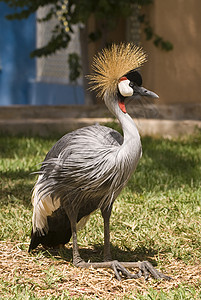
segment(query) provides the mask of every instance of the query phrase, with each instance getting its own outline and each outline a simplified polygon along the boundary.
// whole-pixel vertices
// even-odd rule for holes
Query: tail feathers
[[[31,241],[29,247],[28,252],[30,252],[33,250],[40,244],[43,246],[48,247],[55,247],[61,244],[63,244],[63,245],[69,242],[72,234],[71,231],[71,229],[70,228],[65,231],[56,232],[52,231],[49,231],[43,235],[37,230],[34,233],[32,229],[31,237]]]
[[[33,229],[32,228],[31,236],[31,240],[28,251],[30,254],[31,250],[34,250],[40,243],[40,238],[38,234],[36,233],[38,232],[33,233]]]

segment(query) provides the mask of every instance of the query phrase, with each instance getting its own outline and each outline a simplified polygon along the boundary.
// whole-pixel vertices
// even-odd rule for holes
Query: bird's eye
[[[129,85],[132,89],[134,87],[134,83],[132,82],[130,82]]]

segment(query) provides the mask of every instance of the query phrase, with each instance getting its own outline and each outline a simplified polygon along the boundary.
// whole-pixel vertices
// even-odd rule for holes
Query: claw
[[[113,270],[115,274],[117,279],[118,279],[120,282],[122,278],[119,273],[121,273],[124,277],[129,278],[135,278],[135,279],[139,278],[138,275],[139,274],[133,274],[131,273],[117,261],[112,261],[111,263],[111,267]]]
[[[145,280],[147,280],[150,274],[156,279],[162,279],[171,280],[172,278],[156,270],[152,265],[152,264],[147,261],[139,262],[120,262],[116,260],[112,261],[92,263],[88,262],[86,263],[79,257],[78,256],[74,262],[74,265],[81,267],[87,268],[91,267],[96,268],[111,268],[114,272],[116,277],[120,282],[122,278],[122,277],[129,278],[137,279],[143,276],[145,277]],[[126,268],[139,268],[139,272],[135,274],[130,273]]]
[[[148,269],[147,271],[146,264],[142,262],[140,268],[142,276],[144,273],[145,280],[147,280],[149,276]]]
[[[121,263],[117,261],[113,261],[112,263],[111,261],[111,268],[113,269],[117,279],[120,280],[122,279],[120,272],[124,277],[129,278],[131,278],[136,279],[141,277],[144,276],[145,280],[148,280],[150,274],[156,279],[158,280],[163,279],[169,280],[173,279],[169,276],[163,274],[156,270],[152,265],[152,264],[147,261],[139,262],[138,268],[139,266],[139,271],[137,274],[133,274],[128,271]]]
[[[171,277],[159,272],[159,271],[156,270],[152,265],[152,264],[147,261],[143,261],[143,263],[142,261],[139,267],[141,271],[144,275],[146,281],[148,278],[150,273],[155,279],[161,279],[163,278],[167,280],[171,280],[172,279]]]
[[[121,277],[119,273],[119,270],[117,270],[116,261],[114,261],[113,263],[112,261],[111,267],[113,270],[117,279],[117,280],[121,281]]]

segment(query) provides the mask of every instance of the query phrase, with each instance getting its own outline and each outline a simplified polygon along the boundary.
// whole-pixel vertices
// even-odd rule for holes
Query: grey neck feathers
[[[122,146],[126,146],[128,144],[136,144],[136,142],[139,142],[140,144],[140,138],[139,133],[135,124],[135,123],[128,113],[123,113],[119,107],[118,103],[118,99],[116,95],[116,97],[112,97],[107,94],[106,93],[104,99],[106,105],[111,112],[119,121],[123,130],[124,142]]]
[[[120,123],[122,127],[124,139],[123,143],[118,149],[116,153],[117,162],[121,165],[121,169],[123,170],[123,174],[124,178],[122,188],[124,184],[125,185],[128,180],[133,172],[135,170],[141,156],[142,152],[140,137],[139,133],[135,124],[133,120],[127,113],[123,113],[119,107],[118,103],[118,99],[114,97],[109,97],[106,93],[105,98],[105,103],[109,110],[116,116]]]

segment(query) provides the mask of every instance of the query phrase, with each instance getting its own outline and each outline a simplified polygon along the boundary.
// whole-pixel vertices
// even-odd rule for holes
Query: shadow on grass
[[[111,249],[112,259],[124,262],[128,262],[147,261],[147,260],[155,266],[157,265],[156,261],[154,258],[158,253],[159,252],[151,248],[142,247],[138,247],[134,250],[129,249],[125,250],[120,249],[116,246],[111,245]],[[42,247],[39,246],[36,250],[32,251],[33,255],[37,254],[41,251],[45,257],[52,258],[58,260],[64,260],[70,262],[72,262],[72,248],[50,249],[47,250]],[[97,262],[102,262],[103,260],[103,245],[96,244],[91,248],[81,248],[79,249],[80,255],[84,260],[84,261]]]
[[[155,139],[148,137],[143,138],[143,155],[137,168],[133,178],[129,181],[128,186],[131,191],[139,192],[152,190],[156,185],[160,186],[161,190],[165,188],[178,188],[184,185],[192,186],[192,181],[194,185],[200,185],[200,175],[201,177],[200,168],[201,160],[197,150],[197,143],[193,144],[186,143],[181,141],[175,141],[159,139]]]
[[[168,188],[178,188],[184,185],[189,185],[193,182],[195,186],[200,185],[200,167],[201,161],[197,150],[200,145],[201,140],[201,136],[200,132],[197,136],[190,138],[186,141],[187,142],[178,140],[165,140],[161,138],[156,139],[149,137],[142,138],[143,152],[143,156],[134,175],[128,183],[128,188],[133,192],[138,192],[151,191],[156,187],[162,191]],[[13,195],[17,198],[22,200],[25,205],[30,203],[31,192],[36,179],[37,178],[30,174],[41,167],[39,166],[30,166],[28,172],[22,169],[12,170],[6,170],[1,173],[1,179],[3,183],[0,195],[1,199],[6,199],[6,195]],[[9,158],[14,156],[16,152],[17,154],[20,166],[20,158],[27,156],[27,160],[32,159],[31,157],[36,155],[36,151],[39,144],[42,149],[46,147],[49,149],[48,144],[53,142],[53,138],[31,138],[28,140],[23,137],[4,137],[0,136],[0,156]],[[29,159],[28,154],[32,153]]]
[[[17,157],[15,156],[22,157],[23,157],[28,154],[36,154],[38,150],[41,150],[46,149],[45,153],[48,152],[55,142],[55,141],[61,137],[59,137],[55,135],[50,137],[28,136],[19,135],[15,136],[8,136],[0,134],[0,158],[6,158],[11,159]]]
[[[29,172],[21,171],[21,169],[18,173],[18,171],[13,172],[15,171],[9,172],[11,171],[1,173],[2,186],[0,190],[0,206],[3,206],[9,204],[7,203],[12,203],[16,205],[18,204],[22,204],[26,207],[30,207],[31,203],[31,197],[32,191],[34,184],[35,180],[33,175],[32,178]]]
[[[3,181],[4,178],[5,180],[8,179],[14,180],[23,179],[28,180],[26,179],[34,180],[35,177],[33,177],[37,175],[33,174],[34,170],[33,168],[30,168],[30,170],[26,171],[22,169],[16,170],[15,171],[11,170],[6,171],[2,172],[0,172],[0,175]],[[39,170],[40,168],[40,164],[39,167],[34,169]]]

